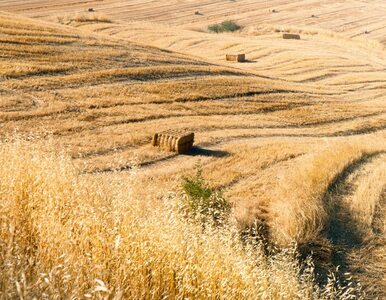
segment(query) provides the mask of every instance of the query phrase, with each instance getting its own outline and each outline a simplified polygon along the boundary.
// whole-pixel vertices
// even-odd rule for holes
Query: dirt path
[[[386,182],[385,178],[371,175],[377,170],[377,166],[382,166],[386,161],[386,156],[384,152],[376,152],[363,156],[348,166],[331,184],[324,197],[324,201],[330,205],[330,213],[328,223],[324,234],[331,244],[332,248],[331,261],[334,267],[339,266],[338,273],[342,280],[347,277],[348,273],[352,275],[354,282],[362,284],[369,298],[374,299],[384,299],[386,295],[385,275],[386,271],[386,254],[384,249],[386,245],[386,239],[384,227],[385,211]],[[367,224],[361,224],[359,216],[364,216],[364,203],[356,203],[355,199],[361,191],[360,187],[365,182],[376,179],[380,182],[369,182],[368,191],[369,195],[367,199],[369,203],[366,205],[371,205],[372,198],[376,199],[375,209],[366,218],[372,221]],[[371,290],[366,289],[371,285]]]

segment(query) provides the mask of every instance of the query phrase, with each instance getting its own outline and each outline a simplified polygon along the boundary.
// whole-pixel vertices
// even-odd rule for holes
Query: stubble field
[[[0,91],[2,154],[4,169],[2,182],[15,182],[18,177],[23,184],[3,184],[3,199],[32,199],[33,207],[12,208],[3,204],[2,215],[12,210],[20,219],[4,217],[3,239],[23,248],[10,234],[13,222],[32,223],[22,234],[43,236],[29,241],[24,254],[43,264],[37,268],[30,264],[26,277],[36,280],[36,270],[53,268],[63,253],[57,252],[51,258],[42,248],[64,242],[71,223],[52,224],[42,229],[39,222],[49,217],[42,204],[35,205],[43,198],[45,185],[31,179],[41,172],[46,174],[42,182],[50,181],[50,174],[36,163],[35,156],[43,160],[45,153],[63,151],[69,156],[64,165],[73,164],[76,180],[85,181],[86,191],[105,186],[112,198],[125,202],[122,185],[130,184],[130,197],[137,200],[130,216],[141,215],[136,221],[140,244],[148,239],[154,241],[154,248],[137,248],[136,260],[152,261],[146,251],[155,251],[160,258],[178,252],[180,256],[161,261],[168,273],[181,275],[180,280],[154,276],[154,282],[145,274],[160,265],[134,271],[131,266],[125,266],[134,274],[143,276],[142,286],[130,287],[121,274],[104,273],[97,265],[89,277],[82,275],[84,286],[69,286],[78,293],[89,293],[91,278],[104,281],[112,295],[139,296],[135,291],[149,291],[142,298],[173,297],[206,297],[205,289],[220,297],[244,297],[227,292],[252,283],[239,279],[222,290],[217,285],[233,273],[221,273],[222,260],[212,259],[220,264],[211,271],[202,266],[202,273],[188,272],[185,278],[175,264],[187,253],[181,249],[169,249],[155,228],[164,228],[166,239],[172,239],[187,228],[158,216],[149,216],[152,209],[164,213],[165,197],[177,201],[183,177],[192,175],[197,161],[201,164],[204,178],[213,190],[223,190],[224,197],[232,203],[235,226],[238,231],[258,225],[266,243],[285,249],[295,241],[300,256],[312,255],[321,286],[325,280],[324,273],[335,272],[339,279],[350,277],[356,290],[360,281],[368,298],[383,297],[386,286],[385,206],[386,162],[386,63],[382,37],[382,3],[370,4],[358,1],[317,5],[317,1],[290,2],[273,1],[269,7],[266,1],[188,1],[126,2],[122,1],[82,2],[59,1],[42,5],[40,1],[0,1],[0,25]],[[194,131],[196,135],[195,147],[188,155],[176,155],[150,146],[152,133],[170,128]],[[111,223],[106,219],[117,215],[124,220],[121,209],[128,209],[120,202],[107,217],[101,208],[91,209],[94,219],[71,213],[69,219],[86,218],[89,237],[101,232],[101,239],[127,235],[127,247],[131,247],[127,220],[117,226],[119,234],[94,228],[96,220],[108,228]],[[103,244],[78,245],[63,249],[66,254],[77,248],[69,273],[74,276],[76,261],[88,255],[84,249],[98,249],[90,261],[107,264],[107,271],[118,267],[104,260]],[[211,34],[203,31],[207,25],[225,19],[238,20],[244,27],[241,32],[230,34]],[[71,186],[72,179],[65,182],[52,161],[46,161],[47,167],[55,170],[53,183],[47,183],[48,190],[56,191],[71,203],[76,195],[60,189],[61,184]],[[283,298],[279,292],[288,275],[293,281],[297,277],[288,271],[287,275],[278,275],[276,282],[255,287],[269,292],[267,298]],[[211,288],[199,286],[195,292],[171,287],[165,290],[165,284],[197,285],[196,274],[212,280]],[[307,297],[315,287],[300,280],[302,288],[286,289],[286,298]],[[228,52],[245,52],[249,61],[242,64],[227,63],[223,58]],[[91,192],[89,204],[86,192],[79,197],[90,207],[108,205]],[[219,250],[215,236],[206,237],[214,248],[197,248],[192,257],[206,251],[212,255]],[[28,145],[14,146],[11,140],[33,139],[32,155],[25,154]],[[282,31],[299,32],[303,38],[299,41],[281,40]],[[4,279],[1,284],[4,295],[21,292]],[[45,232],[61,227],[64,240],[52,240]],[[3,245],[3,267],[13,254]],[[237,260],[252,269],[239,248]],[[112,256],[123,264],[125,256],[110,249]],[[8,277],[20,281],[23,268]],[[221,259],[229,261],[232,254],[230,247]],[[147,232],[139,224],[151,219]],[[371,27],[373,31],[365,36],[356,36]],[[295,270],[280,262],[280,270]],[[46,20],[29,20],[13,13]],[[24,170],[23,160],[34,166]],[[96,13],[87,13],[87,7],[94,7]],[[251,291],[250,297],[265,297]],[[316,18],[305,18],[313,10]],[[30,210],[31,214],[20,216],[20,212]],[[30,247],[41,250],[31,255]],[[157,252],[157,245],[164,245],[163,251]],[[30,290],[45,290],[37,285]],[[67,211],[67,206],[59,208],[61,213]],[[248,268],[248,280],[254,278]],[[274,270],[268,268],[264,278]]]

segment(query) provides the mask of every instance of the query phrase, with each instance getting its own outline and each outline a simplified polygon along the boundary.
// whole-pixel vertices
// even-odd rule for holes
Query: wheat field
[[[383,47],[385,5],[380,0],[369,3],[361,1],[285,1],[141,1],[59,1],[43,4],[42,0],[0,1],[0,72],[1,204],[0,291],[0,298],[187,299],[355,299],[382,299],[386,296],[386,56]],[[201,164],[203,177],[213,190],[220,191],[232,205],[232,219],[224,227],[204,229],[181,218],[178,209],[182,180],[194,174],[197,163]],[[189,154],[181,155],[151,147],[153,133],[169,129],[194,131],[196,137],[195,146]],[[244,27],[236,33],[213,34],[206,31],[207,26],[228,19],[236,20]],[[258,227],[258,246],[244,245],[239,234]],[[226,53],[246,53],[247,62],[241,64],[225,62]],[[282,32],[300,33],[301,41],[282,40]]]
[[[116,20],[131,21],[151,21],[186,28],[204,29],[206,25],[228,18],[237,20],[244,26],[255,26],[263,24],[274,24],[284,26],[292,26],[317,30],[325,30],[341,34],[347,37],[354,38],[368,36],[382,43],[385,42],[384,14],[386,5],[382,0],[376,0],[371,2],[358,0],[342,1],[327,0],[323,1],[313,0],[297,0],[293,1],[279,0],[264,1],[244,0],[198,0],[194,1],[186,0],[148,0],[144,1],[138,0],[127,1],[117,0],[106,0],[102,1],[96,0],[87,1],[69,0],[61,0],[49,3],[44,3],[40,0],[1,0],[0,9],[29,16],[51,20],[67,14],[81,14],[92,8],[97,12]]]

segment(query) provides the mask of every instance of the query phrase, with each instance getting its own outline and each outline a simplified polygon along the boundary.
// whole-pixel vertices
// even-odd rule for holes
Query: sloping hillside
[[[385,44],[385,34],[384,17],[386,10],[386,6],[383,0],[369,1],[354,0],[344,1],[327,0],[323,1],[313,0],[299,0],[295,1],[281,0],[262,1],[248,0],[198,0],[194,1],[186,0],[151,0],[145,1],[139,0],[133,1],[111,0],[89,0],[85,1],[73,0],[61,0],[49,3],[38,0],[0,0],[0,10],[5,10],[33,17],[43,18],[51,20],[70,14],[82,14],[92,7],[96,12],[110,17],[115,20],[142,20],[179,26],[186,28],[205,28],[209,24],[229,19],[239,20],[243,26],[260,26],[264,24],[271,24],[284,27],[298,27],[308,30],[326,30],[341,34],[347,37],[356,38],[374,39]]]
[[[383,53],[349,42],[355,52],[346,49],[344,43],[332,38],[321,39],[308,37],[300,41],[283,41],[271,33],[254,39],[249,36],[215,35],[169,29],[163,26],[156,29],[145,23],[107,23],[104,19],[70,23],[76,28],[30,20],[5,13],[0,13],[0,53],[1,137],[4,141],[16,132],[34,135],[37,142],[51,136],[55,145],[66,148],[85,177],[97,174],[110,180],[126,181],[133,168],[140,167],[133,192],[139,199],[160,198],[168,191],[177,191],[183,177],[192,173],[196,163],[200,160],[205,178],[214,189],[223,189],[225,195],[234,205],[238,223],[242,227],[257,223],[266,228],[267,240],[284,246],[295,240],[306,255],[313,252],[319,263],[318,270],[332,270],[338,265],[344,265],[342,273],[363,269],[354,275],[364,282],[372,295],[382,295],[385,285],[379,278],[379,268],[384,272],[385,231],[384,222],[385,173],[379,168],[384,165],[386,146],[386,115]],[[187,156],[164,152],[150,146],[152,133],[170,128],[193,130],[196,134],[196,147]],[[227,64],[222,61],[223,54],[229,51],[246,51],[253,61],[245,64]],[[360,261],[364,254],[368,260],[365,267]],[[327,51],[322,47],[325,42],[332,46]],[[340,239],[335,232],[353,239]]]
[[[73,148],[75,155],[84,158],[105,156],[124,149],[129,157],[135,148],[148,144],[154,131],[171,127],[184,128],[192,128],[196,118],[204,118],[213,114],[217,117],[233,113],[231,101],[236,95],[243,94],[251,96],[262,93],[275,93],[275,86],[267,81],[234,69],[217,66],[165,51],[132,43],[87,36],[83,32],[71,31],[63,27],[37,23],[9,15],[1,14],[1,75],[3,136],[17,128],[19,132],[41,134],[51,134],[63,143]],[[242,112],[251,112],[274,104],[257,104],[251,103],[242,108],[236,108]],[[139,160],[145,159],[149,155],[158,156],[153,152],[147,155],[145,150]],[[229,104],[216,105],[223,98]],[[240,86],[240,82],[247,82],[252,84]],[[186,121],[181,124],[180,120],[185,117]],[[218,88],[226,85],[226,89]]]
[[[225,64],[225,54],[232,53],[245,53],[248,61],[236,66],[259,75],[302,84],[303,89],[309,83],[317,83],[319,89],[325,88],[340,95],[345,92],[355,89],[356,91],[373,90],[382,91],[385,83],[385,54],[381,49],[360,41],[347,39],[338,35],[326,35],[315,32],[301,33],[301,41],[282,39],[282,33],[273,27],[261,27],[232,34],[214,34],[177,29],[172,27],[148,22],[125,22],[105,24],[91,21],[92,22],[70,22],[71,25],[111,36],[137,41],[170,50],[189,54],[221,64]],[[316,89],[315,84],[311,88]]]

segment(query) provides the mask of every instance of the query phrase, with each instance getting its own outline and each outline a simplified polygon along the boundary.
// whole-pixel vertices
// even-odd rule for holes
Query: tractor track
[[[323,233],[324,237],[329,241],[331,249],[331,263],[333,268],[337,267],[339,279],[344,283],[347,279],[347,273],[353,276],[354,284],[361,284],[370,299],[383,299],[386,295],[385,284],[380,283],[375,285],[373,283],[381,280],[386,271],[386,257],[380,260],[374,259],[370,260],[369,265],[363,265],[363,256],[368,256],[380,249],[386,247],[386,237],[384,232],[376,232],[373,227],[369,229],[375,233],[372,238],[363,235],[354,216],[356,212],[355,207],[350,209],[350,202],[352,198],[357,192],[358,185],[374,168],[377,164],[386,160],[386,151],[377,151],[379,152],[368,153],[355,160],[344,169],[330,184],[323,198],[329,210],[329,217]],[[380,199],[373,217],[373,222],[386,217],[384,213],[385,205],[384,193]],[[370,284],[371,284],[371,290],[367,290]],[[386,181],[383,186],[386,188]]]

